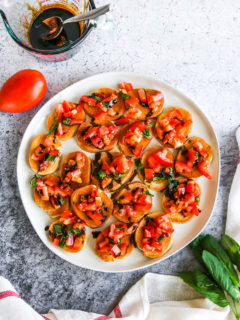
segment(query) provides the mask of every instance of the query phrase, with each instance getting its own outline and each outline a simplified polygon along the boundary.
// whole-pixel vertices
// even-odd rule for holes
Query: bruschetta
[[[132,222],[136,222],[140,221],[142,217],[150,211],[152,207],[152,199],[153,195],[150,193],[145,185],[139,182],[133,182],[128,184],[115,195],[113,200],[114,204],[114,209],[113,213],[116,219],[126,223]]]
[[[82,152],[78,151],[76,152],[72,152],[67,155],[63,158],[63,161],[60,170],[60,176],[63,182],[68,184],[72,187],[71,188],[75,189],[88,185],[90,181],[91,162],[88,156]]]
[[[89,185],[74,191],[71,198],[71,202],[72,208],[75,214],[81,219],[86,222],[87,226],[94,228],[102,226],[109,218],[112,214],[113,208],[113,204],[111,200],[104,192],[100,192],[98,188],[94,185]]]
[[[125,125],[121,128],[119,136],[119,146],[122,152],[127,156],[135,156],[136,158],[140,157],[142,152],[147,146],[149,144],[153,137],[152,130],[152,123],[154,126],[154,123],[150,121],[137,121],[130,124]]]
[[[155,134],[157,138],[163,146],[176,149],[182,146],[185,142],[191,130],[192,126],[192,117],[189,111],[182,108],[176,107],[171,107],[164,112],[165,113],[160,114],[157,120],[155,127]]]
[[[95,247],[95,252],[100,258],[106,262],[112,262],[116,260],[122,259],[128,256],[132,251],[134,247],[133,243],[131,241],[131,236],[135,231],[139,223],[136,223],[128,227],[127,224],[119,222],[115,222],[108,227],[100,233],[96,240]]]
[[[80,219],[76,216],[70,211],[66,209],[62,214],[60,218],[52,223],[49,228],[48,231],[49,238],[53,245],[57,246],[68,252],[76,253],[82,250],[85,244],[87,239],[85,227],[85,222]]]
[[[144,120],[153,117],[157,117],[161,112],[163,108],[164,102],[164,97],[161,91],[150,89],[138,88],[140,89],[135,89],[127,92],[127,94],[121,95],[124,97],[126,108],[127,108],[126,117],[133,120]]]
[[[132,168],[134,164],[132,160],[128,159],[126,156],[119,152],[106,152],[100,156],[99,160],[96,159],[95,167],[92,173],[92,181],[97,187],[107,191],[107,192],[111,192],[116,190],[120,188],[123,184],[127,182],[131,176],[133,171]]]
[[[118,95],[116,91],[110,88],[101,88],[94,91],[89,95],[85,95],[80,98],[80,100],[84,105],[84,109],[87,114],[93,118],[97,120],[108,120],[113,121],[118,119],[124,114],[125,108],[124,101],[122,97]]]
[[[35,176],[31,181],[31,187],[35,188],[34,195],[35,203],[45,211],[47,211],[50,217],[53,218],[59,217],[63,211],[69,209],[70,198],[72,194],[73,190],[66,184],[62,184],[60,178],[53,174],[42,177],[41,179]]]
[[[137,229],[135,233],[135,241],[138,248],[142,251],[144,256],[151,258],[158,258],[165,254],[170,248],[172,244],[173,240],[174,229],[169,215],[162,212],[157,212],[149,214],[141,220]]]
[[[178,180],[173,180],[170,186],[163,196],[162,200],[162,204],[163,208],[166,212],[170,214],[171,220],[176,223],[185,223],[191,220],[194,216],[198,216],[200,212],[199,206],[200,202],[201,192],[200,186],[198,184],[195,180],[185,179],[180,179]]]
[[[183,147],[179,150],[176,158],[175,167],[176,172],[185,177],[192,178],[197,178],[203,175],[207,178],[211,180],[212,176],[208,169],[212,159],[212,148],[202,138],[198,137],[190,137],[185,143]]]
[[[75,135],[80,124],[85,121],[85,113],[83,109],[83,105],[81,104],[77,105],[76,103],[64,101],[63,103],[57,104],[55,109],[53,113],[48,117],[47,125],[49,130],[57,136],[60,140],[65,141],[69,140]]]
[[[106,120],[102,121],[97,120],[93,122],[86,122],[82,124],[79,128],[77,135],[77,141],[80,147],[84,150],[88,152],[93,153],[112,150],[116,145],[118,141],[118,134],[119,128],[111,122]]]
[[[172,154],[170,150],[166,148],[162,147],[155,147],[149,149],[142,155],[141,159],[135,159],[139,161],[136,163],[138,171],[138,175],[141,180],[151,189],[157,191],[161,191],[167,187],[169,178],[172,177],[173,173],[174,159]]]
[[[52,135],[48,136],[44,134],[42,134],[35,137],[32,142],[29,153],[29,163],[32,170],[40,175],[45,175],[53,173],[58,170],[60,159],[62,146],[60,142]]]

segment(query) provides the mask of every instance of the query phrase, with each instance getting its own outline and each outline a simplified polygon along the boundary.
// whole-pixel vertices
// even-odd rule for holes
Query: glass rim
[[[19,45],[23,48],[27,50],[37,54],[48,55],[63,53],[70,50],[75,47],[86,38],[92,29],[96,27],[96,24],[90,23],[89,20],[87,26],[85,26],[85,30],[82,34],[78,39],[63,47],[58,49],[46,50],[42,50],[33,48],[25,45],[16,35],[11,28],[9,24],[6,16],[4,12],[0,8],[0,14],[2,15],[3,21],[7,30],[7,31],[13,40]],[[89,0],[89,3],[91,10],[96,8],[94,1],[95,0]]]

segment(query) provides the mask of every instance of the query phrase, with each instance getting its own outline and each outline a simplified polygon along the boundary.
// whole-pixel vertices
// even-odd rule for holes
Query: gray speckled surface
[[[240,48],[240,5],[238,1],[232,0],[189,1],[157,0],[124,0],[118,1],[110,0],[112,12],[116,20],[116,30],[114,35],[103,33],[99,30],[94,30],[79,50],[78,54],[71,60],[55,64],[37,60],[15,45],[6,32],[0,21],[0,86],[10,76],[18,70],[26,68],[35,68],[43,72],[47,79],[49,86],[48,92],[42,104],[36,108],[23,114],[0,114],[0,151],[1,155],[0,176],[0,229],[0,273],[11,281],[22,297],[38,311],[45,312],[50,308],[72,308],[108,314],[121,297],[145,272],[175,274],[179,271],[194,267],[196,264],[188,248],[161,263],[138,272],[119,274],[106,274],[82,269],[65,262],[47,249],[39,239],[32,227],[25,213],[18,193],[16,179],[16,165],[17,151],[23,134],[30,120],[47,100],[62,89],[78,80],[93,74],[109,71],[131,71],[146,74],[160,79],[181,90],[198,103],[210,118],[218,137],[221,151],[221,176],[219,193],[213,216],[205,231],[219,236],[224,229],[227,205],[227,199],[238,156],[234,133],[240,121],[239,110],[240,93],[239,86],[240,62],[239,56]],[[96,1],[100,6],[104,1]]]

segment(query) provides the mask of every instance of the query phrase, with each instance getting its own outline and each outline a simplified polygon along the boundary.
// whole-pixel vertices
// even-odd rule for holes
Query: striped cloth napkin
[[[157,274],[147,273],[144,277],[135,284],[125,295],[109,316],[102,315],[74,310],[50,310],[48,314],[41,315],[32,309],[27,303],[22,300],[8,280],[0,276],[0,320],[78,320],[105,320],[109,319],[138,320],[204,320],[208,319],[215,320],[233,320],[234,318],[230,311],[229,307],[221,308],[199,295],[188,286],[177,276],[161,275]],[[232,185],[229,197],[226,233],[232,236],[236,240],[240,243],[240,221],[239,216],[240,194],[240,157],[239,161]],[[240,128],[237,129],[236,136],[240,148]]]

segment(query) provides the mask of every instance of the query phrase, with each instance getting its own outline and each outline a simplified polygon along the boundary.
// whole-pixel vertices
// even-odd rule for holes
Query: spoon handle
[[[87,20],[95,18],[108,12],[110,4],[103,6],[96,9],[91,10],[87,12],[73,17],[65,20],[63,23],[64,24],[78,22],[85,20]]]

